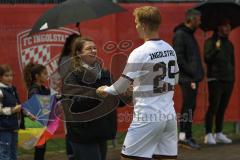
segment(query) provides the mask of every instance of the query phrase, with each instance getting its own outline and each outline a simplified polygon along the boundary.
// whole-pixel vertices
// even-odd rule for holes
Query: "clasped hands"
[[[107,86],[103,86],[99,87],[96,91],[97,95],[98,95],[103,98],[107,97],[109,95],[105,90],[106,87],[109,87]],[[133,87],[134,86],[130,85],[127,90],[127,91],[121,94],[121,95],[126,96],[132,96],[133,88]]]
[[[107,97],[108,95],[108,94],[105,90],[106,87],[109,87],[107,86],[103,86],[99,87],[96,91],[97,95],[98,95],[103,98]]]

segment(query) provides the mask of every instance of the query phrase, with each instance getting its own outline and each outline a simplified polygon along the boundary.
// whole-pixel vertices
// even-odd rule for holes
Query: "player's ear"
[[[145,23],[141,23],[142,30],[145,32],[147,32],[148,28],[148,27]]]

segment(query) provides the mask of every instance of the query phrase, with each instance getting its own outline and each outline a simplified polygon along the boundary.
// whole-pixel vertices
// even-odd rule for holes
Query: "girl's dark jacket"
[[[50,90],[44,86],[36,85],[38,84],[33,84],[28,90],[28,98],[32,98],[30,97],[34,95],[34,94],[45,95],[50,95]]]
[[[104,117],[88,122],[67,122],[67,134],[70,141],[74,143],[83,143],[81,144],[96,143],[112,139],[114,139],[116,135],[117,129],[117,114],[116,110],[113,111]],[[94,83],[85,83],[83,79],[82,73],[78,71],[70,73],[68,76],[63,76],[63,80],[65,84],[69,84],[85,86],[98,89],[97,88],[104,85],[111,85],[111,76],[109,72],[105,70],[101,70],[101,78],[97,79]],[[82,98],[84,97],[79,98],[73,96],[74,102],[72,106],[72,110],[78,112],[78,111],[82,112],[82,111],[90,109],[90,108],[98,105],[100,103],[96,100],[87,98]],[[120,102],[119,106],[124,106],[124,103]],[[66,68],[63,67],[65,71]],[[61,75],[61,71],[60,69],[60,73]]]
[[[0,115],[0,130],[11,131],[15,131],[19,129],[20,128],[25,128],[24,125],[23,115],[21,111],[21,114],[17,113],[10,115]],[[0,99],[2,104],[3,109],[5,107],[14,107],[18,104],[20,104],[20,102],[16,89],[16,87],[12,86],[11,87],[7,86],[2,83],[0,83],[0,87],[1,97]]]

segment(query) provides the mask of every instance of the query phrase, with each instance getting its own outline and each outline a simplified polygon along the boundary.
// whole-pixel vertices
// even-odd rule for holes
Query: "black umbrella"
[[[225,19],[231,20],[230,21],[232,28],[232,29],[238,27],[240,24],[240,4],[239,0],[204,0],[206,1],[202,3],[194,8],[202,12],[202,23],[200,26],[204,31],[215,30],[219,23],[220,22]]]
[[[30,34],[35,33],[46,30],[65,26],[65,25],[73,23],[78,23],[87,20],[94,19],[107,15],[111,14],[125,11],[125,9],[116,4],[111,2],[108,0],[67,0],[44,13],[37,21],[34,25],[30,33]]]

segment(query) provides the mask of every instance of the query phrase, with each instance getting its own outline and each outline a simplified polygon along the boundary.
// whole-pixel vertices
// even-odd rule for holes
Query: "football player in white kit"
[[[112,86],[102,86],[97,89],[97,93],[101,96],[107,96],[108,94],[117,95],[125,92],[131,83],[133,83],[133,95],[134,113],[132,122],[126,135],[122,150],[122,159],[139,159],[143,160],[154,159],[177,159],[177,123],[173,100],[174,90],[174,85],[176,85],[178,80],[178,68],[176,55],[174,49],[167,43],[159,38],[159,26],[161,22],[161,16],[158,8],[150,6],[143,6],[145,7],[136,8],[133,13],[135,17],[136,28],[140,37],[145,41],[144,44],[133,50],[129,57],[122,75]]]

